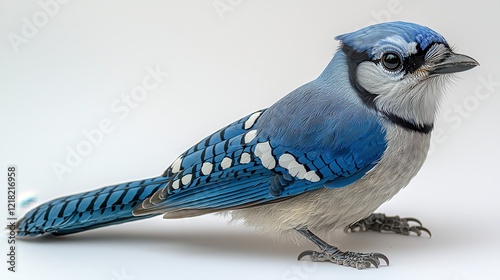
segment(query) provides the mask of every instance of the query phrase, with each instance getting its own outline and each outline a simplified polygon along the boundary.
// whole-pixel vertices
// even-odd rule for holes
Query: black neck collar
[[[389,113],[385,112],[381,112],[384,116],[387,119],[393,123],[403,128],[416,132],[426,134],[430,133],[433,129],[433,124],[421,124],[417,125],[412,122],[402,118],[394,114]]]

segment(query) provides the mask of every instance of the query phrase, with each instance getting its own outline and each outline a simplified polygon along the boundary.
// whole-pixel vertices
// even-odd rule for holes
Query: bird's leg
[[[311,250],[307,250],[303,252],[298,256],[298,260],[301,260],[304,256],[309,256],[310,260],[316,262],[322,262],[329,261],[341,265],[353,267],[359,269],[368,268],[372,265],[377,268],[380,264],[380,259],[383,259],[388,266],[389,260],[385,255],[378,253],[359,253],[346,251],[346,252],[340,251],[337,247],[330,245],[315,235],[308,229],[304,227],[294,229],[319,247],[321,251],[320,252]]]
[[[392,232],[398,234],[404,235],[408,235],[412,232],[421,237],[422,232],[427,232],[431,237],[431,232],[427,228],[423,227],[421,222],[414,218],[401,218],[398,216],[387,216],[381,213],[373,213],[368,217],[350,225],[345,228],[345,232],[362,232],[367,231],[388,232]],[[416,223],[416,225],[410,225],[411,222]]]

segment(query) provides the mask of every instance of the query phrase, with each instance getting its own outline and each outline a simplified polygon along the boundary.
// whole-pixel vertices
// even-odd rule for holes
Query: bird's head
[[[341,41],[340,51],[344,52],[347,62],[350,82],[364,103],[390,120],[409,129],[427,133],[432,129],[434,120],[445,84],[452,73],[464,71],[479,65],[477,61],[468,56],[455,53],[442,36],[429,28],[416,24],[404,22],[389,22],[370,26],[351,33],[341,35],[335,38]]]

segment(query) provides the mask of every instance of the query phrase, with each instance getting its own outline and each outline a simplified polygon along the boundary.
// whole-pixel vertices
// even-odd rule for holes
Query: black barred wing
[[[375,165],[385,149],[382,133],[373,133],[366,131],[359,135],[359,143],[352,145],[357,151],[350,151],[347,143],[342,143],[342,149],[335,149],[319,147],[313,143],[305,143],[302,147],[290,148],[283,138],[273,139],[262,132],[268,124],[259,122],[266,113],[265,109],[251,114],[235,122],[204,139],[177,158],[163,175],[170,179],[166,186],[159,190],[134,210],[134,215],[142,215],[164,213],[166,218],[193,216],[223,210],[234,209],[278,201],[328,185],[330,187],[343,187],[360,178]]]

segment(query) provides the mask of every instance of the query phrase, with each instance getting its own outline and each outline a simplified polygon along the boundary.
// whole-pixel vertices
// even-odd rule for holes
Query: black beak
[[[477,66],[480,64],[474,59],[468,56],[451,52],[450,52],[449,56],[432,67],[429,74],[447,74],[460,72],[468,70]]]

